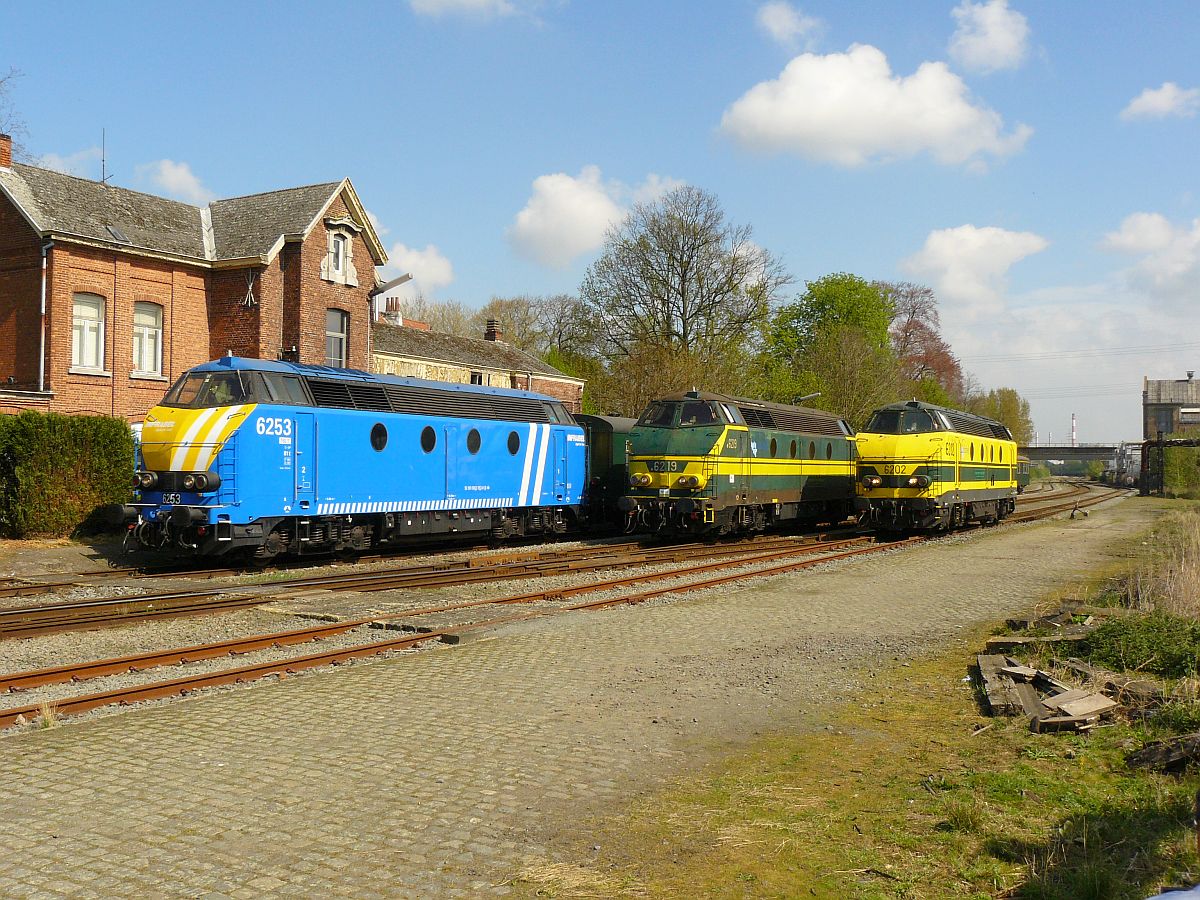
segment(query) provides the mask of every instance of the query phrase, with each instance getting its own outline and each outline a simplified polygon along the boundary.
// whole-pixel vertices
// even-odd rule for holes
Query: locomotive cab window
[[[199,372],[187,373],[180,378],[162,401],[162,405],[183,408],[209,408],[249,402],[254,399],[252,390],[247,387],[248,379],[243,379],[243,372],[233,371],[229,372]]]
[[[686,401],[682,404],[679,423],[681,427],[691,427],[717,424],[720,419],[712,404],[701,401]]]
[[[679,404],[668,402],[652,402],[643,413],[637,424],[641,426],[654,427],[671,427],[674,423]]]
[[[264,388],[265,397],[259,402],[287,405],[310,405],[301,380],[297,377],[264,372],[260,374]]]
[[[885,409],[875,412],[865,431],[884,434],[918,434],[942,430],[940,423],[925,410],[919,409]]]

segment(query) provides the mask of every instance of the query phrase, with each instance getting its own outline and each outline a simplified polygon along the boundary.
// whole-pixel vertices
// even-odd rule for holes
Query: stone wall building
[[[1155,439],[1161,431],[1164,435],[1192,431],[1200,431],[1200,382],[1194,378],[1194,371],[1188,371],[1186,379],[1172,380],[1154,380],[1144,377],[1143,406],[1144,439]]]
[[[536,357],[505,343],[497,322],[489,322],[482,339],[432,332],[423,323],[408,321],[392,315],[375,322],[372,339],[372,372],[459,383],[471,383],[535,391],[561,400],[572,414],[582,412],[583,381],[564,374]]]
[[[387,256],[349,179],[217,201],[201,207],[12,162],[10,137],[0,134],[0,413],[31,409],[68,413],[99,413],[139,421],[177,376],[192,366],[225,354],[369,369],[372,295],[379,286],[376,270]]]

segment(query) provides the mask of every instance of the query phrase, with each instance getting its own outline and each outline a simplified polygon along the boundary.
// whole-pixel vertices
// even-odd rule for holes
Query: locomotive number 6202
[[[256,422],[256,432],[260,435],[290,436],[292,433],[292,421],[290,418],[278,417],[259,417]]]

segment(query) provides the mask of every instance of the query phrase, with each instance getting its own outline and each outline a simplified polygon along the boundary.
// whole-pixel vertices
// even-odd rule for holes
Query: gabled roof
[[[0,190],[19,208],[34,230],[46,237],[75,238],[88,243],[211,264],[248,259],[268,263],[282,247],[285,240],[306,238],[338,195],[342,196],[362,231],[376,265],[386,263],[386,254],[349,180],[312,185],[216,201],[204,208],[37,167],[15,164],[9,169],[0,168]]]
[[[38,232],[78,237],[113,245],[163,252],[176,256],[205,259],[199,209],[191,205],[45,169],[15,163],[10,170],[0,169],[0,184]],[[106,226],[114,226],[129,239],[128,243],[120,241]]]
[[[464,337],[379,322],[372,326],[372,351],[404,357],[454,364],[475,368],[534,374],[579,381],[565,374],[532,355],[503,342]]]

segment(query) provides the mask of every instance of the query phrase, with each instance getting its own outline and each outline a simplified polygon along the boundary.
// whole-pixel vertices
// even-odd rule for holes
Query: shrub
[[[1194,620],[1159,612],[1145,616],[1129,616],[1107,621],[1086,638],[1081,649],[1092,662],[1115,671],[1138,671],[1170,678],[1179,678],[1196,674],[1200,660],[1200,624]]]
[[[98,523],[97,510],[104,505],[126,502],[130,495],[134,460],[133,435],[122,419],[100,416],[68,416],[27,411],[14,416],[0,416],[0,528],[9,537],[67,536],[84,525]]]

